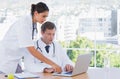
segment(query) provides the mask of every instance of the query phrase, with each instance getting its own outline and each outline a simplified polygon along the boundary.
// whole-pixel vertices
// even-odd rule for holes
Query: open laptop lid
[[[82,73],[87,72],[91,59],[92,58],[92,54],[88,53],[89,54],[83,54],[78,56],[74,69],[72,73],[72,76],[77,75]]]
[[[72,73],[71,74],[69,73],[64,73],[64,72],[60,74],[56,73],[53,73],[54,76],[73,76],[83,73],[87,71],[92,57],[92,54],[88,53],[90,54],[83,54],[78,56],[74,69]]]

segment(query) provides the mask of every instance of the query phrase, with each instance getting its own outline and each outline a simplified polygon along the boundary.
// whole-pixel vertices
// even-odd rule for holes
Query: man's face
[[[56,30],[54,29],[46,29],[45,32],[41,31],[42,36],[42,40],[47,44],[48,44],[52,43],[54,39],[55,33]]]

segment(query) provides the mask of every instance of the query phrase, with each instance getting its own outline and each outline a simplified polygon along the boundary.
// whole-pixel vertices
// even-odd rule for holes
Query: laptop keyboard
[[[63,74],[72,74],[72,72],[63,72]]]

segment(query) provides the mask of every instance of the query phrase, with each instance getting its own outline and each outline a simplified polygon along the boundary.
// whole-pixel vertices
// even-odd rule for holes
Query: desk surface
[[[26,78],[29,79],[120,79],[120,69],[116,68],[90,68],[87,73],[84,73],[76,76],[70,77],[66,77],[52,76],[52,74],[46,73],[36,73],[41,76],[39,77],[41,78]],[[1,74],[0,77],[0,79],[8,79],[4,77],[5,76]]]

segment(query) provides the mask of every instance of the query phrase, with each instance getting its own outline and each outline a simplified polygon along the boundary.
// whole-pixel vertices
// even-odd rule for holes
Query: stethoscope
[[[32,25],[32,41],[34,38],[34,33],[36,30],[36,33],[38,33],[37,26],[36,27],[34,22]]]
[[[40,41],[38,39],[36,43],[37,43],[37,48],[36,49],[41,51],[42,53],[42,49],[40,47],[38,42]],[[55,57],[55,45],[52,41],[53,47],[53,53],[52,57]]]
[[[38,42],[40,41],[38,39],[36,43],[37,44],[37,48],[36,49],[40,51],[42,54],[42,49],[40,47]],[[52,41],[53,47],[53,52],[52,57],[55,57],[55,45]],[[39,62],[42,63],[44,62]],[[35,63],[35,60],[34,61]]]

